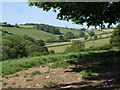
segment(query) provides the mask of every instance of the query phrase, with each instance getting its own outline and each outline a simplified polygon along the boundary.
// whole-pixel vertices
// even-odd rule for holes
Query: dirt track
[[[3,78],[3,82],[7,84],[2,87],[5,88],[6,88],[10,86],[13,88],[43,88],[43,85],[48,81],[53,81],[57,83],[57,87],[60,88],[70,88],[91,87],[91,86],[94,87],[99,86],[105,84],[103,85],[107,84],[106,85],[112,81],[111,79],[103,80],[104,79],[98,80],[97,79],[91,80],[85,80],[81,78],[79,73],[70,71],[73,70],[70,68],[75,68],[75,66],[70,66],[66,68],[61,68],[51,69],[48,67],[52,64],[50,64],[43,66],[39,67],[31,68],[30,69],[18,72],[15,74],[4,77]],[[37,71],[41,72],[41,74],[39,75],[35,75],[31,77],[26,75],[29,75],[34,72]],[[94,76],[98,76],[98,73],[94,73],[93,77]]]

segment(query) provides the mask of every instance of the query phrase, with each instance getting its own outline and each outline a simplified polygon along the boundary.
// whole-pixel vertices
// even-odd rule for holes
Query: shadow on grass
[[[98,90],[100,89],[101,90],[107,89],[112,90],[110,89],[115,90],[113,89],[117,90],[120,90],[120,72],[119,73],[120,69],[120,51],[108,51],[108,52],[92,53],[88,54],[90,55],[85,56],[74,62],[73,63],[73,59],[72,62],[68,61],[68,63],[76,65],[75,66],[70,68],[71,70],[67,72],[80,72],[81,75],[82,73],[84,80],[85,78],[84,82],[80,82],[67,84],[58,85],[59,87],[75,85],[77,86],[77,89],[83,90],[84,88],[88,90],[88,89],[90,90],[94,90],[94,88]],[[99,85],[92,85],[92,82],[90,82],[95,80],[100,81],[101,81],[101,80],[105,82],[103,82]],[[76,88],[70,87],[72,88],[67,88],[61,90],[73,89],[76,90]],[[119,88],[119,89],[115,89],[115,88]]]

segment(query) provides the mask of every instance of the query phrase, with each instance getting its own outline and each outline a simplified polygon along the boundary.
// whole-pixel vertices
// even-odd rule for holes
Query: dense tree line
[[[59,28],[53,26],[42,24],[37,24],[35,27],[35,28],[49,33],[54,34],[61,34]]]
[[[2,22],[1,24],[0,22],[0,26],[11,27],[16,27],[13,25],[9,24],[6,22]]]
[[[24,36],[12,35],[4,32],[3,36],[2,37],[3,41],[2,46],[2,56],[3,54],[2,58],[3,60],[10,59],[19,58],[23,57],[34,56],[46,54],[49,54],[49,52],[46,46],[45,45],[44,41],[42,40],[36,40],[26,35]]]

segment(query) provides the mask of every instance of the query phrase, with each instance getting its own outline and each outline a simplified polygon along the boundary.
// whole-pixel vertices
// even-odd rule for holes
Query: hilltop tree
[[[19,28],[18,27],[18,24],[16,23],[15,22],[15,27]]]
[[[54,12],[58,11],[59,13],[57,15],[57,19],[61,20],[65,20],[69,21],[70,20],[77,24],[82,24],[86,22],[88,27],[91,26],[100,26],[102,28],[104,25],[104,23],[109,23],[108,26],[109,28],[112,24],[116,24],[116,23],[120,22],[120,2],[68,2],[71,0],[67,0],[67,2],[39,2],[39,0],[29,0],[29,5],[32,6],[37,6],[39,8],[43,9],[44,11],[48,11],[52,9],[53,9]]]

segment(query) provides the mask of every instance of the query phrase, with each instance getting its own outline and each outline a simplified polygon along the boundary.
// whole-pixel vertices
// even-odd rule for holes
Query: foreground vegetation
[[[66,54],[50,55],[37,57],[29,58],[24,58],[11,60],[0,62],[1,65],[2,63],[2,74],[3,76],[6,75],[12,74],[17,72],[23,70],[30,68],[39,66],[45,64],[52,62],[54,62],[53,66],[50,66],[55,68],[58,67],[65,67],[69,65],[74,64],[74,62],[79,61],[83,58],[89,57],[93,58],[92,57],[100,58],[106,60],[106,58],[117,58],[117,57],[119,58],[120,51],[96,51],[92,52],[92,51],[90,52],[86,52],[74,53]]]

